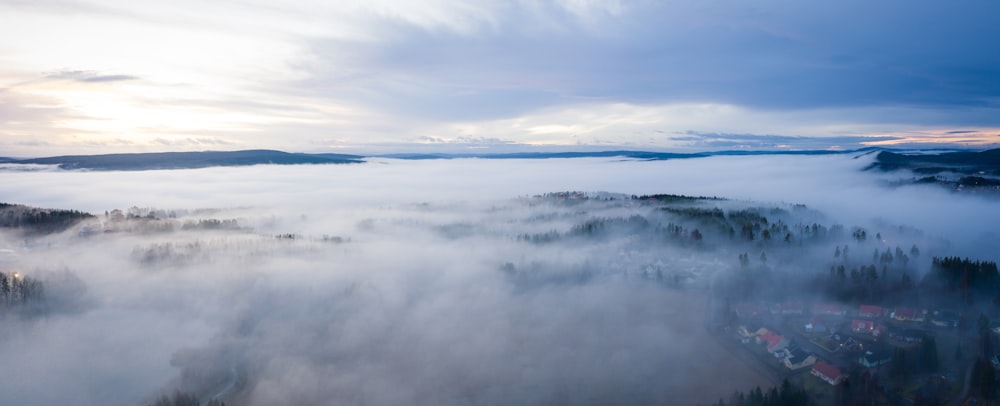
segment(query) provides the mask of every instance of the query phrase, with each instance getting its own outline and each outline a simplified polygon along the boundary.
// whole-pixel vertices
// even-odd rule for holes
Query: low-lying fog
[[[314,166],[266,166],[142,172],[2,172],[0,202],[89,211],[98,217],[62,234],[45,236],[0,235],[0,271],[18,271],[47,283],[45,314],[0,316],[0,404],[146,404],[157,395],[177,389],[231,404],[708,404],[735,391],[773,384],[730,356],[705,328],[712,304],[705,291],[713,279],[737,266],[739,252],[759,253],[761,245],[730,246],[707,235],[704,243],[658,241],[628,231],[639,221],[624,220],[598,235],[578,227],[593,219],[641,219],[659,230],[673,223],[695,228],[657,207],[625,198],[631,195],[666,193],[733,199],[696,203],[710,209],[772,208],[787,225],[816,223],[881,230],[893,245],[925,247],[924,263],[933,255],[957,255],[997,261],[1000,244],[995,219],[999,202],[928,186],[886,187],[886,181],[907,175],[860,172],[871,158],[841,155],[720,157],[667,161],[600,159],[402,161],[379,158],[360,165]],[[826,272],[807,268],[819,253],[829,256],[833,245],[769,251],[771,266]],[[557,191],[611,192],[578,201],[569,196],[531,197]]]

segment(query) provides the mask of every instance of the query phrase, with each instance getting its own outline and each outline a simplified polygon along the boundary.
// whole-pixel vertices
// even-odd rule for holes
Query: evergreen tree
[[[928,372],[936,372],[939,368],[938,350],[935,338],[932,336],[928,336],[921,342],[921,362],[924,370]]]

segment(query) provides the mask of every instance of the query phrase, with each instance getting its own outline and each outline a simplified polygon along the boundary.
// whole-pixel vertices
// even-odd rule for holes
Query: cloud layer
[[[8,156],[162,149],[164,139],[175,149],[199,149],[205,144],[184,141],[209,137],[237,148],[273,148],[308,151],[350,148],[361,152],[392,144],[398,150],[425,137],[501,139],[523,145],[630,145],[662,149],[685,148],[687,132],[780,136],[804,142],[783,147],[837,146],[854,137],[906,136],[912,143],[996,144],[998,85],[998,60],[990,39],[997,37],[997,8],[987,0],[950,4],[891,2],[876,5],[853,1],[808,6],[783,0],[753,3],[543,1],[539,2],[339,2],[335,6],[303,0],[276,6],[250,1],[204,4],[15,2],[2,6],[4,80],[0,86],[10,107],[0,107],[6,122],[2,148]],[[923,135],[957,130],[977,130],[965,143]],[[71,38],[52,34],[52,25],[75,33]],[[537,134],[532,128],[570,128],[574,130]],[[53,145],[24,145],[37,137]]]

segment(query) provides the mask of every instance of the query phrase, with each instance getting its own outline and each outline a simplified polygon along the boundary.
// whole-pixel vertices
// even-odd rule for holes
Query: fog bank
[[[734,200],[691,203],[707,208],[774,207],[774,219],[883,230],[889,245],[921,244],[930,255],[961,255],[996,260],[999,237],[990,221],[998,202],[930,187],[886,187],[885,183],[903,175],[861,172],[870,158],[837,155],[717,157],[670,161],[600,159],[408,161],[376,158],[363,165],[267,166],[143,172],[3,172],[2,201],[90,211],[99,218],[61,234],[38,237],[4,233],[0,265],[46,281],[50,303],[44,315],[6,314],[0,322],[0,366],[9,378],[0,382],[0,404],[137,404],[175,388],[235,404],[706,404],[735,391],[770,385],[767,379],[732,357],[705,328],[714,306],[705,294],[714,278],[734,269],[738,253],[771,245],[715,242],[706,227],[625,196],[661,193],[724,197]],[[770,264],[795,268],[832,249],[825,243],[800,249],[774,248]],[[662,234],[670,225],[686,228],[681,242],[648,238],[634,227]],[[531,196],[560,191],[614,192],[581,199]],[[688,241],[695,226],[707,234],[705,243]],[[579,225],[595,224],[602,232],[591,235]],[[870,257],[870,245],[857,245],[858,252]]]

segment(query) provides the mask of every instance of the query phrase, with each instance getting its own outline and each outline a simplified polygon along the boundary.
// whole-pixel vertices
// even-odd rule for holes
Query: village
[[[799,301],[773,303],[759,302],[740,303],[728,310],[727,319],[719,337],[735,356],[754,367],[777,386],[786,380],[805,389],[813,403],[822,405],[857,404],[976,404],[977,398],[989,397],[994,389],[995,369],[1000,368],[1000,360],[991,355],[998,332],[983,315],[973,323],[955,311],[831,303],[806,303]],[[979,324],[982,335],[973,334],[969,324]],[[981,370],[978,360],[988,359],[987,370]]]

